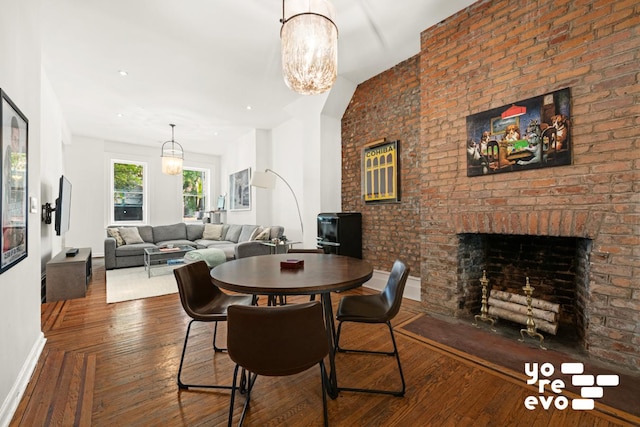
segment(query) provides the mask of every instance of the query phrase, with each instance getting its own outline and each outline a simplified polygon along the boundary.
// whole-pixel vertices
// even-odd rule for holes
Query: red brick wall
[[[419,116],[420,104],[418,72],[418,57],[416,56],[361,84],[352,98],[342,119],[342,180],[342,210],[361,212],[363,217],[363,258],[371,262],[375,269],[390,271],[394,260],[400,259],[407,264],[413,276],[420,276],[420,242],[419,227],[420,185],[421,173],[419,165]],[[364,145],[385,137],[388,141],[399,140],[400,188],[401,201],[397,203],[365,204],[362,194],[361,180],[362,157]]]
[[[508,0],[502,1],[480,1],[422,33],[418,68],[420,85],[419,136],[405,137],[406,117],[397,113],[412,110],[413,98],[406,107],[392,90],[403,88],[407,74],[390,70],[360,85],[343,119],[343,164],[358,171],[357,178],[345,172],[343,187],[343,205],[362,211],[369,229],[364,229],[368,245],[380,242],[378,229],[370,228],[384,223],[384,232],[421,237],[419,256],[423,305],[428,312],[458,316],[457,233],[478,232],[586,237],[593,240],[589,276],[586,345],[591,355],[636,369],[640,366],[640,17],[640,6],[635,0],[577,1],[563,0],[531,2]],[[571,88],[573,165],[476,177],[466,177],[466,116],[567,87]],[[377,138],[386,130],[405,142],[415,160],[403,169],[416,184],[419,218],[397,222],[404,212],[391,212],[355,203],[359,194],[359,147]],[[367,258],[382,256],[386,246],[366,251]],[[390,99],[394,109],[380,109]],[[395,126],[400,116],[404,126]],[[411,60],[398,67],[410,66]]]

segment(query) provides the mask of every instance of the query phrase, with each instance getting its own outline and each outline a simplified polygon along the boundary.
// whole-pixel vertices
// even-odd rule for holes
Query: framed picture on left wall
[[[0,146],[2,154],[2,181],[0,189],[0,209],[2,216],[2,239],[0,243],[0,273],[4,272],[27,257],[28,181],[28,120],[11,100],[4,91],[0,89],[0,115],[2,126],[0,134]]]
[[[250,186],[251,172],[250,168],[248,168],[232,174],[229,176],[229,183],[230,187],[229,194],[229,209],[233,211],[236,210],[251,210],[251,190]]]

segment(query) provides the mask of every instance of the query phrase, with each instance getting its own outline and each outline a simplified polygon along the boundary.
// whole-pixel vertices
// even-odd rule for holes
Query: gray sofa
[[[136,238],[130,239],[130,243],[125,242],[120,234],[121,229],[128,229],[133,226],[117,227],[113,226],[107,227],[107,236],[104,242],[105,268],[109,270],[119,268],[139,266],[144,265],[144,248],[161,247],[169,245],[189,245],[197,249],[212,248],[217,248],[224,251],[227,260],[248,256],[269,254],[272,248],[262,243],[282,236],[284,229],[280,226],[263,227],[256,225],[247,225],[225,224],[217,227],[213,237],[205,234],[205,224],[178,223],[169,225],[157,226],[144,225],[134,226],[138,233],[133,233]],[[261,240],[253,240],[263,231]],[[267,233],[266,228],[270,228]]]

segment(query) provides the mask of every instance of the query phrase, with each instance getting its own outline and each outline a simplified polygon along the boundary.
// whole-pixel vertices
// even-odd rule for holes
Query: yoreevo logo
[[[524,406],[529,410],[535,410],[539,406],[546,410],[552,406],[560,410],[566,409],[570,402],[572,410],[594,410],[595,399],[604,397],[604,387],[614,387],[619,385],[619,375],[593,375],[585,374],[583,363],[562,363],[560,369],[562,374],[571,376],[571,384],[579,388],[581,397],[570,400],[562,394],[566,386],[564,380],[557,378],[553,378],[555,371],[554,365],[548,362],[542,364],[526,362],[523,370],[527,376],[527,384],[532,385],[538,384],[538,395],[527,396],[524,401]],[[546,396],[544,391],[547,386],[553,394]]]

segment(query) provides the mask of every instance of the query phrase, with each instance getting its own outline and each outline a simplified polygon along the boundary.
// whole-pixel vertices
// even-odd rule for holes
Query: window
[[[112,186],[113,194],[112,201],[113,207],[112,211],[113,213],[112,222],[143,222],[145,218],[145,197],[144,197],[146,185],[145,181],[145,163],[114,160],[112,163]]]
[[[201,220],[205,211],[209,209],[209,201],[208,193],[209,189],[208,176],[208,170],[203,169],[183,168],[183,188],[182,192],[183,206],[183,221]]]

